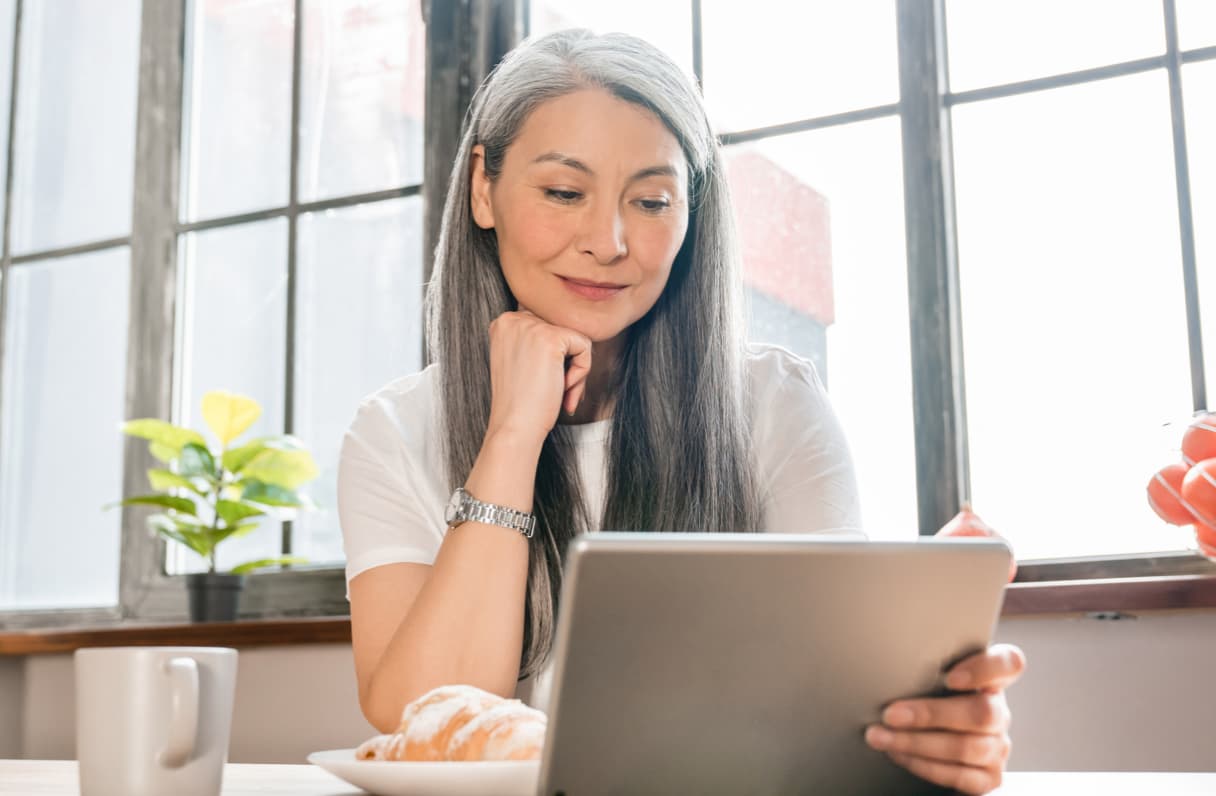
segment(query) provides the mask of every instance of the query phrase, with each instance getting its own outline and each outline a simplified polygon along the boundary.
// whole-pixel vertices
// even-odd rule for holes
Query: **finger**
[[[582,383],[590,372],[592,357],[592,345],[589,338],[569,330],[563,330],[565,334],[565,339],[567,362],[565,377],[565,388],[569,390]]]
[[[942,762],[980,767],[1003,766],[1009,755],[1010,747],[1008,735],[1001,735],[924,731],[891,731],[880,725],[870,725],[865,734],[866,742],[874,749],[932,759]]]
[[[952,667],[946,679],[947,688],[958,690],[1002,689],[1016,681],[1024,671],[1026,666],[1026,658],[1021,649],[1011,644],[996,644],[981,652],[964,659]]]
[[[945,763],[941,761],[896,753],[888,753],[891,760],[920,778],[968,794],[986,794],[999,787],[1002,779],[1002,772],[1000,768],[988,769]]]
[[[902,700],[891,704],[884,710],[882,719],[884,724],[893,729],[931,729],[993,734],[1006,732],[1010,722],[1009,709],[1003,692],[992,693],[978,692],[962,695],[924,699]]]

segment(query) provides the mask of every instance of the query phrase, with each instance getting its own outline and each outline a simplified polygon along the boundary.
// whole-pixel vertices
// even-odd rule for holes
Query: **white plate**
[[[538,786],[540,761],[434,762],[393,762],[356,760],[354,748],[315,752],[307,756],[307,760],[351,784],[380,796],[535,796]]]

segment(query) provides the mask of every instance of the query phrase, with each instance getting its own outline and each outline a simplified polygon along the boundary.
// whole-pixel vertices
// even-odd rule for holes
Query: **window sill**
[[[114,646],[228,646],[241,648],[324,643],[351,643],[351,630],[349,616],[331,616],[327,617],[286,618],[195,623],[137,624],[0,632],[0,657],[42,654],[67,654],[83,647]]]
[[[83,647],[110,646],[150,646],[171,645],[253,647],[352,642],[349,616],[336,615],[323,617],[244,619],[232,622],[129,624],[8,631],[0,631],[0,657],[45,654],[66,654]],[[1018,574],[1023,579],[1006,587],[1002,617],[1044,614],[1129,612],[1180,609],[1216,608],[1216,570],[1200,574],[1048,580],[1039,579],[1048,568],[1030,565]]]
[[[1005,617],[1035,614],[1124,612],[1199,608],[1216,608],[1216,575],[1173,575],[1167,576],[1022,582],[1016,582],[1007,587],[1002,613]]]

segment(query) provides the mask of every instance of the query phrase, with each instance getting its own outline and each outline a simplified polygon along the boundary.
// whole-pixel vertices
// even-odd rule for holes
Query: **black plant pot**
[[[186,575],[191,622],[218,621],[231,621],[236,618],[240,594],[243,587],[244,576],[225,573],[195,573]]]

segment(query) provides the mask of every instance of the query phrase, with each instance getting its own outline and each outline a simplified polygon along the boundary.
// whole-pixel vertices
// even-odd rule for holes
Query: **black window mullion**
[[[284,400],[284,431],[289,434],[294,433],[294,398],[296,329],[297,234],[299,211],[299,130],[301,91],[303,0],[295,0],[294,7],[291,114],[290,131],[290,145],[287,262],[285,395]],[[281,526],[281,555],[291,555],[293,548],[293,522],[287,519]]]
[[[693,68],[697,84],[703,93],[704,88],[703,69],[703,39],[702,16],[702,0],[691,0],[692,24],[692,46]]]
[[[1187,326],[1193,410],[1207,410],[1205,369],[1203,360],[1202,331],[1198,287],[1197,268],[1189,177],[1189,169],[1181,79],[1181,57],[1179,49],[1175,0],[1163,0],[1164,19],[1167,49],[1165,62],[1168,76],[1172,133]]]
[[[7,127],[8,137],[6,152],[5,202],[2,222],[3,230],[0,252],[0,375],[5,361],[7,297],[11,265],[11,232],[15,128],[18,88],[18,76],[23,0],[17,0],[14,19],[9,111]],[[0,467],[4,466],[2,454],[3,448],[3,436],[0,432]],[[0,387],[0,411],[3,410],[5,395]]]
[[[144,3],[142,7],[131,242],[131,284],[125,417],[172,417],[175,328],[174,320],[178,263],[177,226],[180,196],[179,185],[185,1]],[[144,526],[150,507],[124,507],[120,577],[120,600],[123,616],[142,616],[176,606],[176,591],[164,574],[165,541],[149,535]],[[136,495],[146,491],[146,469],[158,466],[142,440],[126,436],[124,446],[123,495]]]
[[[943,100],[948,91],[943,0],[900,0],[896,6],[899,56],[900,110],[904,190],[919,531],[922,535],[934,534],[956,511],[969,492],[961,324],[949,112]]]

